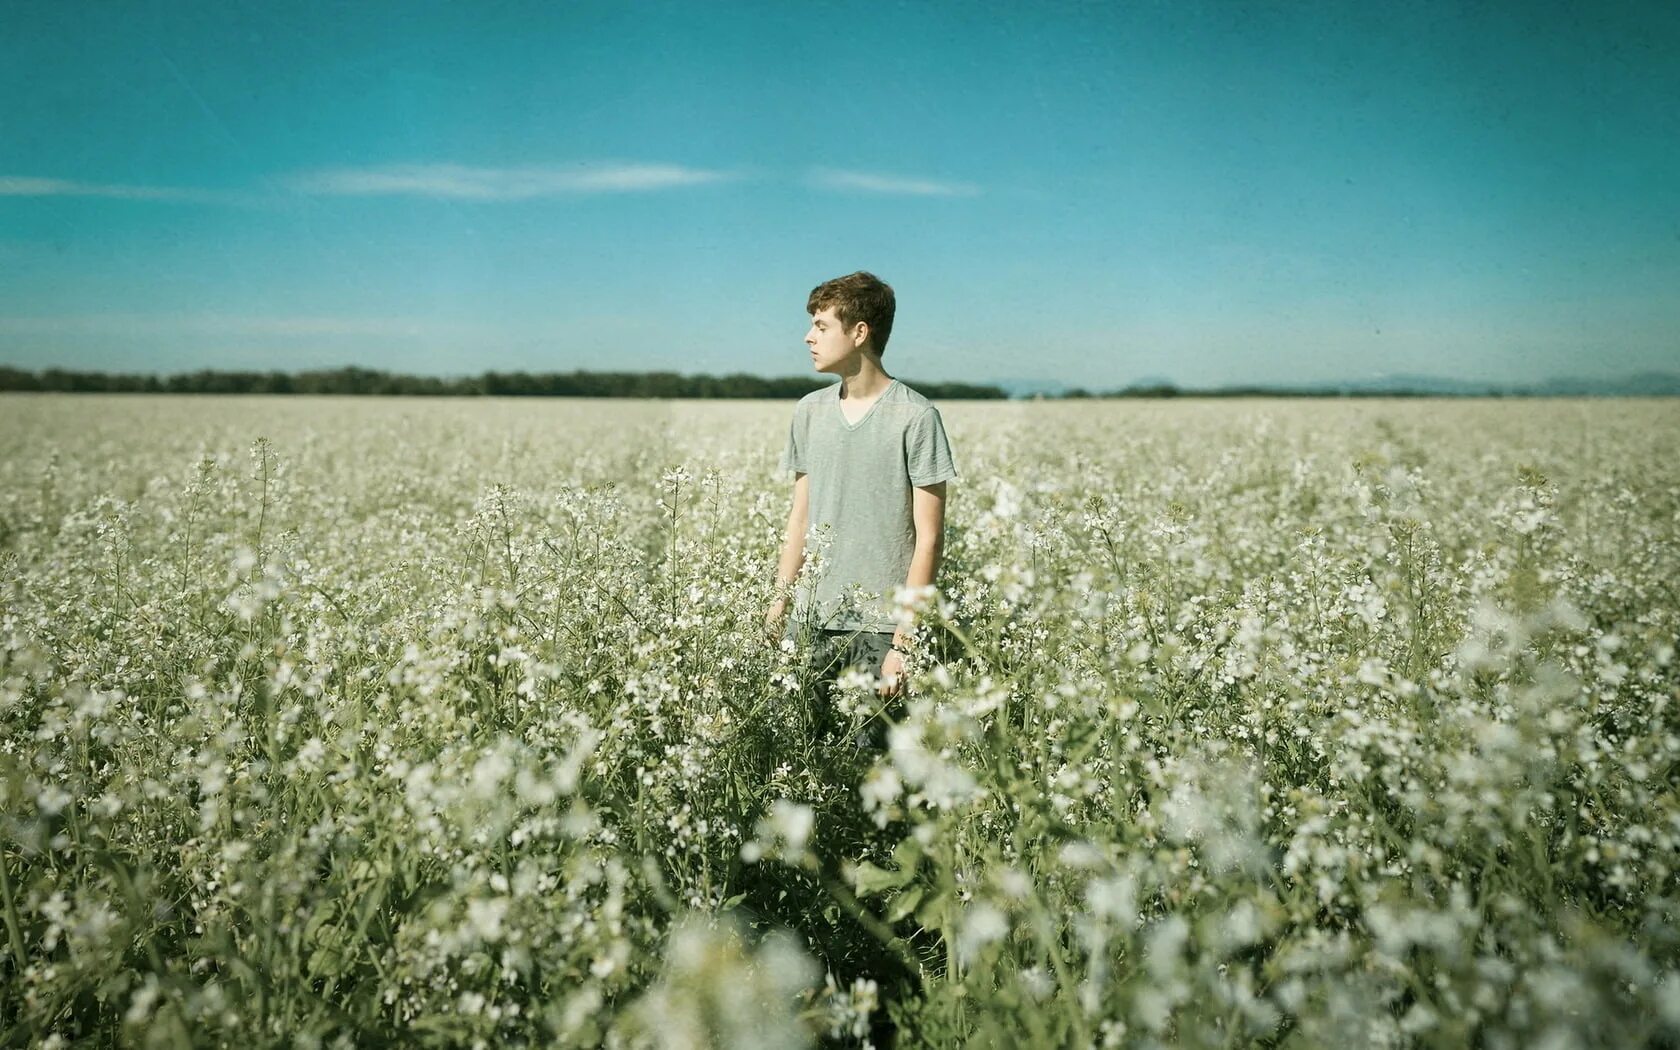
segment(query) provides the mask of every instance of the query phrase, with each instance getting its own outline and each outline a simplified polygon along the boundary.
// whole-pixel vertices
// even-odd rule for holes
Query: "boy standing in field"
[[[880,679],[880,696],[901,694],[906,636],[893,617],[895,588],[933,585],[941,558],[946,482],[957,476],[940,414],[927,398],[887,374],[880,363],[894,323],[895,297],[892,288],[868,272],[861,271],[817,285],[807,300],[812,323],[805,337],[816,372],[839,376],[841,381],[808,394],[796,405],[781,466],[794,473],[793,498],[777,572],[778,587],[794,583],[803,564],[807,539],[826,526],[831,536],[825,571],[812,588],[802,588],[795,601],[795,615],[816,627],[812,656],[823,707],[834,679],[847,667],[860,667]],[[788,608],[783,596],[770,607],[765,620],[772,637],[779,633]]]

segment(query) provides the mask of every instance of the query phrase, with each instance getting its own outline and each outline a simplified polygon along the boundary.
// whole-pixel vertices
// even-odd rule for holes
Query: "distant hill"
[[[1680,374],[1655,371],[1632,374],[1622,379],[1600,380],[1565,378],[1545,381],[1534,388],[1536,393],[1546,395],[1648,396],[1680,396]]]
[[[1365,393],[1425,394],[1440,396],[1672,396],[1680,394],[1680,374],[1651,371],[1619,377],[1591,379],[1575,377],[1553,377],[1525,384],[1498,384],[1421,375],[1394,375],[1336,385],[1337,390]]]
[[[1376,394],[1445,396],[1486,396],[1510,391],[1484,382],[1414,374],[1396,374],[1322,385],[1326,392]]]
[[[1356,397],[1563,397],[1680,396],[1680,372],[1647,371],[1620,377],[1605,378],[1555,377],[1524,384],[1503,384],[1418,374],[1396,374],[1353,380],[1303,384],[1260,384],[1211,387],[1184,387],[1162,377],[1141,378],[1121,388],[1097,392],[1057,382],[1009,379],[993,381],[1015,397],[1039,396],[1056,398],[1117,397],[1140,398],[1186,396],[1206,397],[1239,396]]]

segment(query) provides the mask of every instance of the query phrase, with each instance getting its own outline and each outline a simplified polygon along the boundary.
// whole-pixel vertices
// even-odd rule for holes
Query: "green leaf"
[[[925,928],[932,931],[942,931],[948,926],[950,898],[944,893],[939,893],[921,903],[915,912],[917,921]]]
[[[912,886],[894,897],[887,911],[887,921],[896,922],[901,920],[913,912],[924,896],[924,888],[920,886]]]
[[[310,954],[309,969],[311,976],[320,977],[340,977],[347,971],[348,956],[335,944],[324,944]]]
[[[316,944],[322,937],[322,927],[334,918],[335,910],[333,905],[328,904],[319,907],[310,918],[304,930],[303,939],[304,943],[308,945]]]
[[[905,885],[910,880],[912,873],[901,870],[891,871],[881,868],[867,861],[855,864],[853,879],[857,893],[861,896],[868,896]]]

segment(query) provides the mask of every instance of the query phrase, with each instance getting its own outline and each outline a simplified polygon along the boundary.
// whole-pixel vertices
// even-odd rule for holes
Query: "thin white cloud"
[[[448,164],[412,164],[376,167],[324,169],[302,172],[276,180],[282,188],[310,196],[408,196],[477,201],[514,201],[556,196],[663,191],[741,178],[738,173],[670,164],[595,163],[591,164],[488,167]],[[0,175],[0,197],[90,197],[143,201],[248,204],[257,199],[246,193],[180,187],[127,185],[30,176]],[[821,189],[891,195],[961,197],[979,196],[981,189],[975,184],[855,171],[820,168],[809,171],[807,181]]]
[[[923,196],[978,196],[981,191],[979,187],[969,183],[913,178],[864,172],[819,168],[809,172],[809,182],[823,189],[850,191],[861,191],[880,194]]]
[[[272,316],[216,314],[91,314],[87,315],[0,316],[0,334],[46,336],[160,336],[261,337],[470,337],[492,331],[485,326],[468,323],[399,317]]]
[[[303,173],[285,180],[285,184],[297,192],[316,195],[401,195],[470,200],[519,200],[560,195],[656,191],[710,183],[732,177],[727,173],[677,165],[619,164],[491,168],[446,164],[417,164],[369,168],[335,169]]]
[[[117,199],[171,201],[206,203],[235,203],[239,198],[235,195],[209,190],[188,188],[94,183],[52,178],[0,175],[0,196],[31,197],[63,196],[68,197],[97,197]]]

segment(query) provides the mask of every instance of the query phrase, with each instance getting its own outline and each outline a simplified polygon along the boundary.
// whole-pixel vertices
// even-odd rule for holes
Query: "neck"
[[[841,377],[840,396],[846,399],[870,399],[880,394],[892,381],[892,377],[883,370],[877,360],[868,354],[859,354],[838,373]]]

